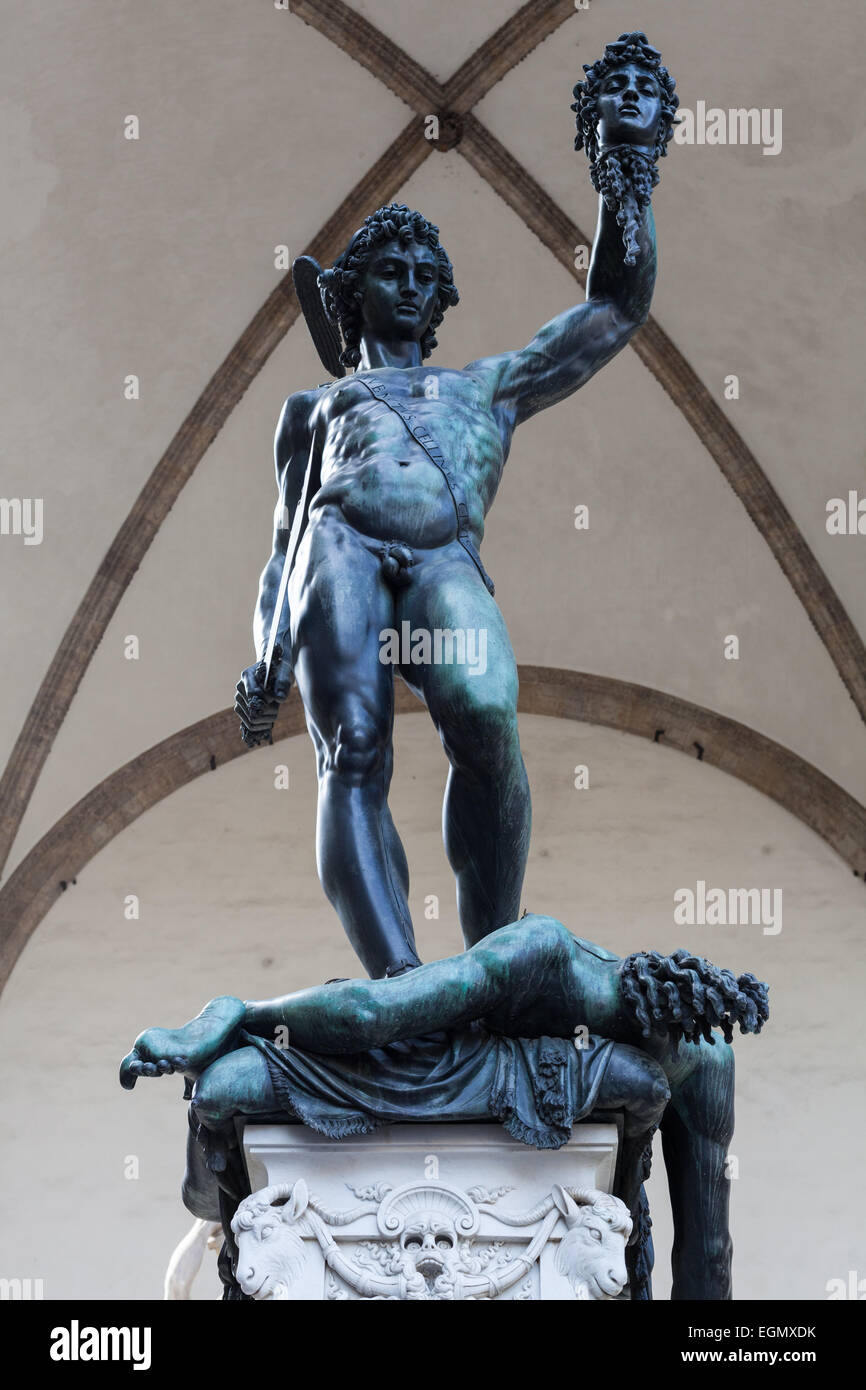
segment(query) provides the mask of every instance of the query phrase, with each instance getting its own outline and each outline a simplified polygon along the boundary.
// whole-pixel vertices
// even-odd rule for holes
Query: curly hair
[[[650,46],[644,33],[635,31],[621,35],[617,43],[607,44],[602,58],[590,65],[583,65],[586,78],[572,89],[576,99],[571,108],[576,114],[575,149],[585,149],[590,162],[590,175],[593,185],[621,226],[626,250],[625,263],[634,266],[638,249],[637,237],[642,214],[650,202],[652,190],[660,180],[655,161],[667,153],[667,145],[672,137],[679,100],[675,93],[675,82],[662,64],[660,52]],[[630,145],[620,145],[604,151],[599,150],[597,129],[599,116],[598,97],[602,82],[609,73],[631,62],[637,63],[655,78],[660,90],[661,108],[652,157]]]
[[[364,273],[374,252],[387,241],[396,240],[406,245],[412,242],[429,247],[436,255],[438,271],[438,296],[432,317],[420,340],[422,358],[428,357],[437,344],[435,332],[443,320],[446,309],[458,303],[459,297],[453,278],[452,263],[438,240],[439,229],[419,213],[402,204],[392,203],[379,209],[366,218],[362,227],[355,233],[346,249],[330,269],[322,271],[318,282],[326,312],[333,323],[338,324],[346,344],[339,358],[345,367],[355,368],[360,360],[360,340],[363,329],[362,310]]]
[[[576,99],[571,108],[576,114],[577,134],[575,140],[575,149],[584,148],[592,166],[597,163],[599,156],[597,133],[598,118],[598,96],[602,81],[613,71],[632,62],[638,64],[653,76],[659,85],[661,97],[661,111],[653,154],[656,159],[667,154],[667,143],[672,139],[679,99],[675,93],[675,83],[667,69],[662,65],[660,52],[649,45],[645,34],[639,31],[622,34],[618,41],[607,45],[602,58],[590,65],[584,64],[585,80],[575,85],[573,93]]]
[[[721,1028],[726,1042],[732,1042],[734,1024],[738,1023],[741,1033],[759,1033],[769,1016],[768,986],[749,973],[738,976],[680,948],[668,957],[657,952],[639,952],[626,957],[620,968],[624,1001],[646,1037],[660,1028],[667,1032],[676,1046],[682,1038],[691,1043],[702,1038],[713,1044],[712,1028]]]

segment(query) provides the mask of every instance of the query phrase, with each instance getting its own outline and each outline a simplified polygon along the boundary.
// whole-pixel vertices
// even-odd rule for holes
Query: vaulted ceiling
[[[60,886],[119,826],[228,751],[228,707],[239,670],[251,660],[250,620],[273,509],[272,428],[285,395],[324,378],[274,247],[332,258],[369,210],[395,196],[438,222],[462,296],[442,327],[437,361],[458,364],[519,344],[583,292],[573,248],[593,235],[596,202],[583,157],[572,150],[571,86],[608,40],[639,23],[675,75],[682,104],[783,109],[783,152],[767,158],[758,147],[673,145],[655,196],[661,267],[651,324],[581,392],[520,430],[488,527],[484,552],[521,666],[579,671],[571,714],[662,738],[752,781],[814,826],[860,874],[866,869],[866,653],[866,536],[827,534],[827,500],[866,490],[854,212],[866,179],[857,63],[837,64],[839,34],[853,27],[855,0],[836,0],[833,24],[818,24],[807,0],[736,0],[722,8],[671,0],[593,0],[585,11],[565,0],[404,3],[400,0],[293,0],[288,10],[220,0],[201,6],[119,0],[95,20],[92,5],[27,7],[7,16],[2,284],[10,352],[4,356],[4,497],[44,499],[43,543],[0,537],[7,677],[0,692],[0,849],[10,876],[0,894],[6,970]],[[424,137],[425,114],[453,114],[440,149]],[[529,675],[526,689],[559,690],[556,677]],[[724,660],[726,635],[739,635],[740,660]],[[574,507],[590,507],[590,529],[574,530]],[[124,398],[127,375],[139,377],[140,399]],[[724,399],[724,379],[739,377],[739,399]],[[124,119],[138,116],[139,139],[124,139]],[[139,660],[124,657],[127,636],[139,638]]]

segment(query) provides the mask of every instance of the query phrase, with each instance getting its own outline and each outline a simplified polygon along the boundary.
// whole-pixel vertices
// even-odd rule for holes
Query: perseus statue
[[[609,46],[578,94],[578,142],[586,147],[601,203],[584,300],[548,322],[524,348],[478,359],[460,370],[426,365],[446,310],[459,301],[451,266],[435,225],[400,203],[370,214],[330,270],[303,256],[294,266],[296,288],[316,345],[336,380],[287,398],[276,429],[275,461],[278,489],[272,553],[261,578],[253,629],[258,660],[243,672],[235,699],[244,739],[252,746],[269,739],[277,711],[296,680],[316,752],[319,783],[317,857],[321,882],[369,976],[392,977],[419,965],[408,904],[408,864],[387,803],[391,777],[395,670],[427,706],[450,763],[443,817],[445,848],[456,878],[459,919],[467,948],[518,917],[530,834],[530,795],[517,728],[517,669],[508,634],[479,553],[486,515],[494,499],[517,425],[576,391],[626,345],[648,315],[656,274],[655,232],[649,198],[656,158],[671,136],[676,101],[672,81],[643,34],[633,33]],[[388,656],[381,645],[383,632],[420,634],[420,647]],[[484,646],[484,661],[454,660],[455,633]],[[435,634],[451,643],[436,660]]]

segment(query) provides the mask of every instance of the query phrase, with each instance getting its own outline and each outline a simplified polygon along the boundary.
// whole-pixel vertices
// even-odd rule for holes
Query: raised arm
[[[637,235],[638,249],[634,265],[626,264],[622,233],[615,217],[600,198],[599,218],[588,277],[585,302],[563,312],[540,329],[526,348],[473,364],[470,369],[492,375],[493,403],[513,427],[575,391],[622,349],[648,316],[657,267],[654,223],[650,206],[646,208]]]
[[[599,216],[584,302],[546,324],[523,350],[471,365],[481,375],[487,374],[494,408],[507,429],[572,393],[620,350],[647,319],[656,277],[655,228],[649,199],[659,179],[657,164],[672,137],[678,102],[673,79],[642,31],[630,31],[606,46],[602,58],[584,68],[585,78],[575,86],[576,146],[588,155],[591,181],[599,194]]]
[[[295,514],[301,501],[314,425],[314,417],[319,391],[298,392],[286,400],[279,419],[274,440],[274,461],[278,489],[271,555],[261,575],[253,623],[253,638],[258,660],[243,672],[237,688],[235,708],[241,719],[241,732],[245,741],[253,745],[268,739],[281,702],[287,697],[293,680],[291,661],[290,618],[287,594],[283,599],[277,630],[277,646],[270,679],[265,690],[263,660],[268,644]]]

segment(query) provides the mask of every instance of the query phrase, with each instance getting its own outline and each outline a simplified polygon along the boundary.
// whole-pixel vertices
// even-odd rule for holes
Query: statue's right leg
[[[300,551],[290,594],[295,675],[316,751],[319,782],[317,856],[320,879],[363,966],[372,977],[380,978],[419,963],[408,905],[408,865],[386,803],[392,768],[392,740],[394,711],[393,666],[380,662],[380,632],[394,624],[393,598],[381,575],[381,559],[352,528],[337,518],[320,516],[309,530]]]

